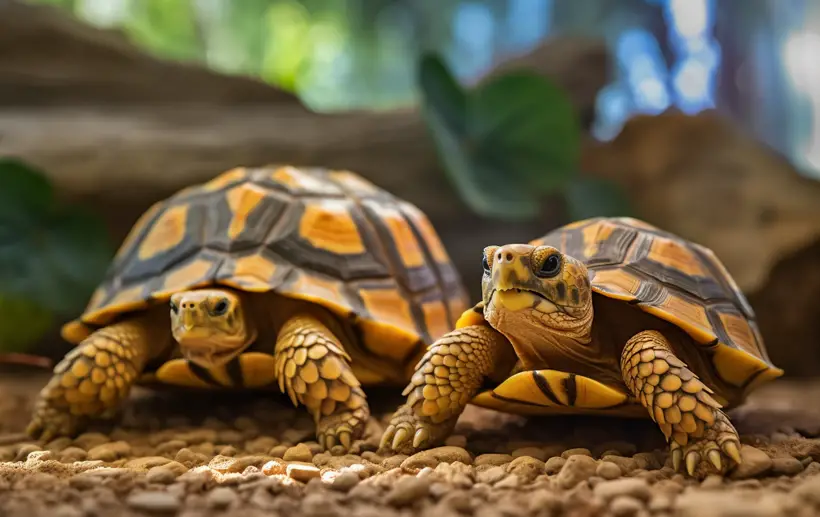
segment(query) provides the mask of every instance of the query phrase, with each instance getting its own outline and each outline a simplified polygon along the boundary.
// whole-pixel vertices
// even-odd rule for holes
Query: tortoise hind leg
[[[723,455],[727,456],[736,462],[740,463],[738,434],[719,404],[711,395],[712,391],[679,359],[675,356],[667,340],[662,333],[653,330],[640,332],[629,339],[621,355],[621,369],[624,382],[649,412],[651,417],[660,427],[669,442],[674,469],[678,471],[681,461],[685,459],[687,472],[692,476],[699,462],[709,460],[719,471],[723,471]]]
[[[47,441],[59,436],[71,436],[83,430],[92,418],[105,417],[115,412],[127,397],[130,389],[159,343],[167,343],[168,339],[163,340],[163,336],[169,334],[167,326],[160,328],[148,317],[143,316],[123,321],[100,329],[89,336],[67,354],[54,368],[54,375],[39,394],[27,432],[32,437]]]
[[[318,318],[308,313],[300,313],[288,319],[280,330],[275,349],[276,373],[280,389],[288,394],[294,405],[303,404],[312,415],[316,424],[317,442],[329,451],[338,445],[346,451],[350,448],[352,441],[361,437],[370,414],[366,397],[350,366],[350,358],[333,332]]]

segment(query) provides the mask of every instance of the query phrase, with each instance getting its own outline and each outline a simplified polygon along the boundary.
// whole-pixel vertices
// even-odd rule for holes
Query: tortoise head
[[[186,359],[205,368],[210,368],[224,364],[245,350],[256,337],[256,331],[246,316],[242,306],[242,299],[238,294],[227,289],[197,289],[177,293],[172,296],[170,301],[172,333]]]
[[[482,288],[485,318],[494,327],[505,334],[542,334],[546,331],[580,339],[586,338],[590,334],[593,311],[592,306],[592,292],[587,269],[584,264],[552,247],[523,244],[512,244],[501,246],[490,246],[484,249]]]

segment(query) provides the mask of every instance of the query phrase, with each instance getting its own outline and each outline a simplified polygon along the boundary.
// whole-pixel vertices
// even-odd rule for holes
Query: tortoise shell
[[[62,327],[63,338],[77,344],[97,328],[112,323],[124,314],[167,301],[176,291],[219,285],[251,292],[271,292],[317,303],[358,324],[367,351],[403,362],[453,327],[458,316],[467,306],[467,295],[460,278],[430,221],[417,207],[394,196],[352,172],[285,166],[230,170],[203,184],[187,188],[150,207],[139,219],[120,248],[82,316]]]
[[[599,217],[584,220],[563,226],[528,244],[535,246],[550,246],[583,262],[588,269],[592,291],[600,295],[622,301],[675,325],[687,333],[695,343],[705,348],[718,377],[745,393],[762,383],[782,375],[783,371],[771,364],[751,306],[725,267],[711,250],[634,218],[620,217]],[[499,409],[498,399],[513,399],[535,403],[542,400],[552,413],[560,405],[570,412],[582,408],[590,410],[617,408],[619,413],[643,416],[647,412],[637,404],[626,408],[628,395],[583,376],[549,370],[538,372],[518,372],[495,389],[480,393],[473,403]],[[483,303],[466,312],[457,323],[458,328],[483,321]],[[545,411],[533,409],[536,414]]]

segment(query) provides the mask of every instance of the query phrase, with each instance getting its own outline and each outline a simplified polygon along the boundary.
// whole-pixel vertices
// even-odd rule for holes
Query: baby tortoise
[[[395,413],[381,440],[383,447],[406,453],[439,444],[452,430],[466,403],[528,415],[585,413],[651,417],[667,438],[676,471],[683,460],[690,475],[706,459],[720,471],[728,467],[727,457],[740,463],[738,434],[723,410],[741,403],[750,390],[783,374],[768,357],[752,309],[727,271],[711,250],[632,218],[593,218],[564,226],[531,243],[486,247],[483,256],[482,301],[462,315],[455,329],[431,345],[404,392],[408,401]],[[484,389],[485,381],[496,383],[494,388]]]
[[[361,385],[382,384],[404,386],[427,345],[454,327],[457,316],[469,307],[465,289],[432,225],[420,210],[351,172],[289,167],[235,168],[206,183],[183,190],[149,208],[130,232],[82,316],[63,327],[63,338],[76,345],[55,368],[53,377],[41,392],[28,432],[44,440],[81,431],[93,417],[112,417],[136,382],[219,389],[276,387],[287,393],[294,404],[303,404],[315,419],[317,440],[326,450],[338,446],[345,450],[362,434],[370,410]]]

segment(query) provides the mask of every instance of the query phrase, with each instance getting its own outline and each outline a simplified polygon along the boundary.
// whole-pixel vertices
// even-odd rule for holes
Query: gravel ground
[[[695,480],[673,472],[660,433],[651,421],[592,418],[525,419],[469,407],[446,446],[408,457],[378,455],[377,444],[385,421],[400,399],[393,394],[369,392],[377,417],[371,420],[365,440],[355,443],[353,454],[335,457],[318,451],[308,415],[287,406],[280,396],[137,392],[121,420],[71,439],[63,438],[47,443],[36,443],[19,435],[28,419],[32,398],[47,377],[0,372],[0,515],[69,517],[118,515],[209,516],[222,515],[341,516],[381,517],[420,515],[440,517],[610,516],[820,516],[820,381],[779,382],[757,392],[747,404],[730,414],[742,436],[744,464],[724,478],[703,473]]]

